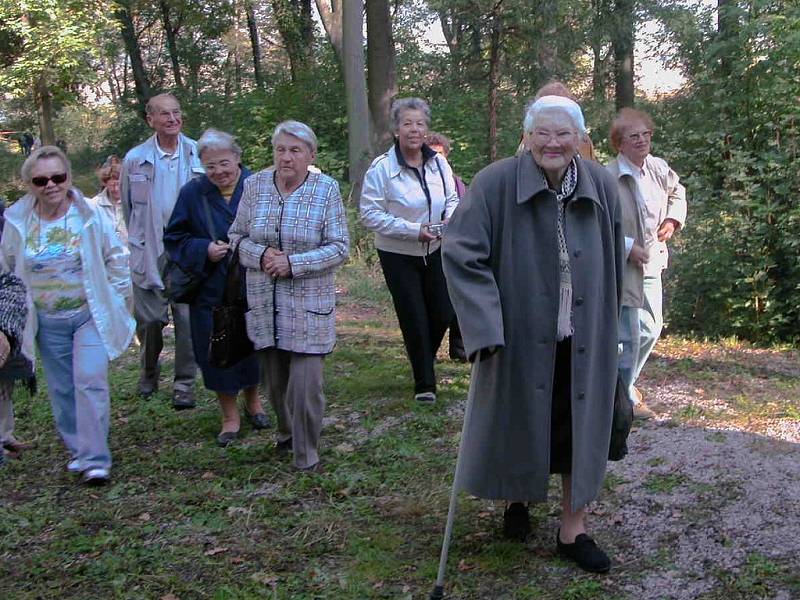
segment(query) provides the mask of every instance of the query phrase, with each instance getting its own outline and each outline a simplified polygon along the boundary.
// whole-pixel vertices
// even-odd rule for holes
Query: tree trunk
[[[245,0],[245,9],[253,57],[254,75],[256,86],[261,89],[265,89],[261,70],[261,55],[257,24],[253,7],[252,1]]]
[[[34,96],[37,110],[37,114],[42,145],[54,145],[56,141],[52,121],[52,100],[50,91],[46,81],[43,76],[36,83],[34,89]]]
[[[488,83],[489,84],[488,97],[488,144],[489,162],[494,162],[497,158],[497,120],[498,98],[498,86],[500,70],[500,49],[501,27],[501,18],[497,13],[492,17],[491,28],[490,49]]]
[[[162,18],[162,23],[166,34],[168,51],[170,56],[175,84],[178,89],[183,88],[177,49],[176,36],[176,31],[171,22],[169,5],[166,0],[160,0],[160,7]]]
[[[379,153],[389,147],[393,139],[390,121],[391,104],[397,93],[395,58],[395,50],[392,32],[392,24],[388,0],[369,0],[366,5],[368,86],[369,107],[372,119],[374,146]]]
[[[364,71],[363,32],[363,0],[343,0],[343,66],[346,94],[348,125],[349,180],[352,185],[352,197],[356,203],[360,195],[363,176],[369,164],[371,154],[370,141],[370,120]]]
[[[316,5],[325,30],[339,62],[341,65],[343,52],[342,45],[342,0],[316,0]]]
[[[127,53],[130,58],[131,67],[134,80],[136,94],[139,105],[139,113],[144,119],[145,113],[145,107],[151,93],[149,84],[143,62],[138,39],[135,30],[128,2],[120,2],[118,10],[115,11],[114,16],[121,24],[121,32]]]
[[[723,42],[732,40],[738,35],[740,26],[737,3],[733,0],[718,0],[718,39]],[[727,48],[723,48],[720,61],[721,76],[730,76],[732,69],[731,60],[727,52]]]
[[[612,43],[615,71],[615,99],[616,109],[634,106],[634,0],[617,0],[616,7],[617,24],[612,36]]]
[[[292,81],[296,83],[311,70],[313,54],[313,24],[311,8],[311,0],[271,0],[275,21],[289,58]]]

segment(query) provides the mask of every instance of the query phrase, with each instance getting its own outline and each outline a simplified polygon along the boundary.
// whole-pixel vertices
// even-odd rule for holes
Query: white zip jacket
[[[84,221],[80,237],[80,253],[84,286],[89,310],[111,361],[124,352],[131,343],[135,329],[135,324],[128,305],[132,292],[130,270],[128,263],[129,253],[117,236],[114,223],[103,210],[88,202],[77,188],[72,188],[69,193]],[[30,291],[29,277],[25,268],[24,253],[24,241],[27,236],[28,217],[34,209],[35,198],[30,194],[26,194],[5,211],[6,222],[0,246],[3,258],[9,267],[26,284],[28,315],[23,337],[22,352],[32,363],[35,358],[34,342],[38,328],[37,314]]]
[[[395,144],[386,152],[377,157],[372,163],[364,178],[360,200],[360,213],[362,223],[375,234],[375,245],[379,250],[414,256],[424,256],[437,250],[441,244],[441,240],[423,243],[418,238],[422,224],[437,223],[450,218],[458,203],[458,197],[451,168],[445,159],[424,144],[423,149],[423,166],[424,180],[430,194],[430,204],[420,181],[413,169],[401,162],[399,147]]]

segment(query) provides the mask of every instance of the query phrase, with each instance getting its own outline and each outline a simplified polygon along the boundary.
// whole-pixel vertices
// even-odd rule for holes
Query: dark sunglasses
[[[34,177],[30,180],[32,184],[38,187],[45,187],[48,183],[50,181],[57,185],[64,183],[67,180],[68,176],[65,172],[61,174],[56,174],[50,177],[41,176],[39,177]]]

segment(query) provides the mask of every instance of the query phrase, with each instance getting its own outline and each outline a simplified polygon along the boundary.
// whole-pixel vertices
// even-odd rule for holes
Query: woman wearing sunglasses
[[[132,339],[135,326],[127,305],[132,291],[127,251],[115,232],[115,225],[106,213],[87,201],[77,188],[72,187],[70,163],[62,151],[54,146],[44,146],[34,151],[23,164],[21,174],[30,191],[5,212],[6,223],[0,248],[8,265],[24,282],[28,290],[28,316],[23,335],[22,352],[30,361],[34,359],[33,339],[38,343],[56,425],[71,456],[67,470],[81,474],[82,482],[91,485],[105,484],[110,478],[111,457],[108,445],[109,407],[108,363],[124,351]]]

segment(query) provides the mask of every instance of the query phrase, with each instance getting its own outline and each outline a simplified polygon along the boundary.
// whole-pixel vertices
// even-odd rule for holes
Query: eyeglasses
[[[633,142],[637,142],[641,140],[651,140],[653,132],[650,130],[645,130],[647,131],[638,132],[630,134],[626,136],[629,140]]]
[[[532,133],[533,138],[540,144],[548,144],[552,139],[556,139],[558,143],[563,144],[567,143],[573,139],[576,134],[570,130],[564,130],[553,133],[546,130],[534,130]]]
[[[34,177],[30,180],[32,184],[38,187],[45,187],[51,180],[54,184],[58,185],[63,183],[67,180],[68,176],[65,172],[60,174],[56,174],[49,177],[44,176]]]

